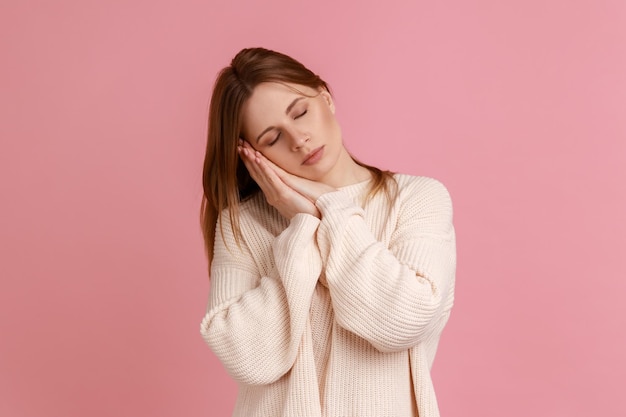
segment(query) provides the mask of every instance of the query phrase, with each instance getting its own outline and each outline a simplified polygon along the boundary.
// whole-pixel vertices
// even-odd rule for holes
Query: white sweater
[[[268,204],[261,192],[241,205],[240,220],[243,240],[240,248],[235,242],[227,211],[222,214],[221,228],[218,222],[207,312],[201,324],[201,335],[240,387],[233,417],[370,417],[439,416],[430,372],[441,333],[447,321],[453,304],[456,261],[455,234],[452,222],[452,206],[448,190],[436,179],[395,174],[400,192],[391,205],[382,191],[361,207],[370,181],[351,185],[323,195],[316,202],[322,218],[300,213],[289,222]]]

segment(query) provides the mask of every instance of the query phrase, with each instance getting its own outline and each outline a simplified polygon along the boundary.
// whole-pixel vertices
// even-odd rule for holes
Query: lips
[[[306,156],[303,162],[302,161],[302,165],[312,165],[316,163],[322,158],[324,151],[324,146],[320,146],[312,151],[308,154]]]

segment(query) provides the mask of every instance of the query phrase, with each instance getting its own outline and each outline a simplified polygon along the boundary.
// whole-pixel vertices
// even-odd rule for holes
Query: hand
[[[280,169],[273,164],[259,152],[254,150],[249,143],[240,140],[238,148],[239,154],[254,181],[258,184],[265,196],[268,203],[277,209],[283,217],[290,219],[299,213],[307,213],[317,217],[321,218],[320,212],[312,201],[304,195],[298,192],[282,180],[275,169],[276,168]],[[281,170],[283,174],[287,174],[285,171]]]
[[[314,204],[321,195],[329,192],[336,191],[336,188],[328,185],[291,174],[279,167],[269,160],[263,155],[257,151],[258,155],[262,162],[269,166],[284,183],[299,193],[305,196]]]

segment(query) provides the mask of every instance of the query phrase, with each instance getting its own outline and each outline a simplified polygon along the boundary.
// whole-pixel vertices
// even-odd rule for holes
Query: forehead
[[[298,97],[315,95],[315,90],[309,87],[291,83],[267,82],[260,84],[255,87],[251,96],[248,100],[248,106],[252,107],[256,107],[256,105],[284,107],[288,106],[292,100]]]

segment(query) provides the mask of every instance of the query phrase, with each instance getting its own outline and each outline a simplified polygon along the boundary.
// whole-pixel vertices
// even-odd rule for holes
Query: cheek
[[[287,152],[276,149],[270,149],[262,152],[264,156],[277,166],[289,172],[293,171],[294,159],[293,155],[289,155]]]
[[[329,113],[331,114],[325,116],[324,125],[325,134],[329,136],[329,139],[335,139],[340,140],[341,136],[341,132],[339,124],[334,115],[335,114]]]
[[[319,110],[318,116],[315,121],[315,126],[317,126],[319,130],[326,134],[337,132],[338,124],[334,115],[327,107]]]

